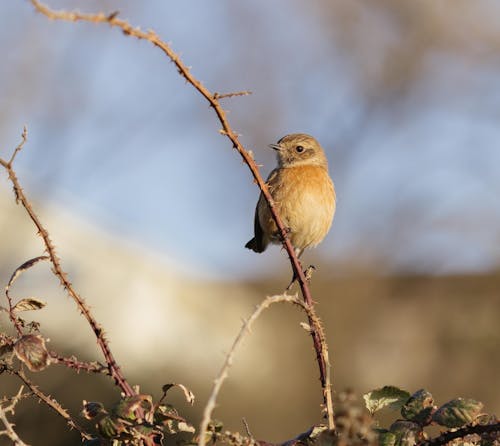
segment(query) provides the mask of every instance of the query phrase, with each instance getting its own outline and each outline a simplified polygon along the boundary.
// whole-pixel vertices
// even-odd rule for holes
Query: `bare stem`
[[[89,373],[104,374],[109,374],[109,368],[105,365],[98,362],[86,362],[80,361],[74,357],[65,357],[60,355],[55,352],[51,351],[49,353],[52,363],[64,365],[68,368],[73,369],[78,373],[82,371]]]
[[[229,370],[232,365],[236,351],[243,341],[246,335],[250,332],[253,325],[263,311],[268,308],[273,304],[277,303],[286,302],[297,305],[305,311],[312,320],[317,320],[314,310],[304,302],[300,300],[295,296],[283,295],[278,295],[265,298],[255,309],[248,320],[244,321],[243,325],[235,339],[230,350],[226,356],[224,363],[219,373],[214,381],[214,385],[207,403],[204,409],[203,416],[199,431],[198,446],[204,446],[206,442],[207,429],[211,419],[213,411],[216,405],[216,401],[221,388],[228,375]]]
[[[7,171],[8,175],[13,187],[17,203],[21,203],[31,219],[44,243],[46,251],[51,261],[54,274],[58,277],[61,284],[68,294],[75,302],[79,310],[84,316],[91,327],[96,337],[97,342],[103,353],[110,374],[116,383],[126,395],[130,396],[135,394],[135,392],[123,375],[120,368],[114,358],[102,329],[92,315],[88,306],[82,297],[76,292],[68,278],[66,272],[62,269],[59,258],[56,253],[54,245],[50,238],[49,233],[42,224],[40,220],[26,196],[22,188],[12,165],[16,155],[21,149],[26,141],[26,126],[23,132],[21,144],[17,146],[9,162],[0,158],[0,163]]]
[[[19,377],[24,384],[30,389],[32,393],[51,408],[57,413],[65,419],[70,428],[76,429],[84,439],[92,439],[91,435],[87,434],[83,428],[74,421],[74,420],[64,408],[54,399],[40,390],[25,374],[22,370],[9,370],[9,372]]]
[[[7,417],[7,413],[11,412],[13,414],[16,405],[23,396],[23,387],[22,385],[17,394],[11,399],[9,404],[4,400],[0,402],[0,420],[4,426],[4,430],[0,431],[0,436],[4,435],[11,439],[14,446],[29,446],[21,440],[14,428],[14,424],[9,421]]]

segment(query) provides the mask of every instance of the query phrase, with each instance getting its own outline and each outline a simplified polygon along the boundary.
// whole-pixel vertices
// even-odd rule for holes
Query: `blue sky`
[[[491,270],[500,264],[500,127],[498,121],[500,98],[500,65],[495,38],[500,42],[500,28],[491,15],[496,6],[478,2],[477,17],[490,17],[483,35],[472,35],[464,49],[453,30],[414,58],[409,57],[403,70],[398,66],[402,55],[416,50],[407,43],[407,35],[371,7],[358,14],[354,25],[340,29],[321,8],[328,8],[328,1],[316,1],[309,7],[302,1],[208,2],[202,0],[186,2],[106,2],[109,12],[119,8],[121,17],[144,29],[152,28],[171,45],[211,91],[252,90],[251,96],[224,101],[231,123],[267,174],[275,163],[266,145],[291,132],[310,132],[326,147],[339,200],[332,232],[315,254],[343,271],[354,265],[376,270],[438,273]],[[258,194],[248,171],[226,139],[217,134],[220,125],[204,100],[178,75],[174,67],[158,49],[104,26],[52,22],[34,12],[28,2],[10,2],[0,5],[0,45],[5,62],[0,68],[0,94],[4,101],[0,130],[0,151],[4,155],[17,144],[23,124],[28,124],[30,137],[19,163],[28,191],[44,199],[57,202],[112,232],[143,243],[204,275],[229,278],[260,274],[287,265],[278,248],[258,257],[242,247],[252,235],[253,213]],[[58,2],[54,6],[74,5],[89,11],[100,2]],[[444,20],[437,11],[431,11],[434,20]],[[457,11],[450,20],[461,19]],[[346,3],[338,0],[333,8]]]

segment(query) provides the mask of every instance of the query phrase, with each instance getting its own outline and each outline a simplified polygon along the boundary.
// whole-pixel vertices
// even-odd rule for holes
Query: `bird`
[[[273,199],[275,207],[284,224],[291,243],[298,258],[302,255],[306,248],[315,247],[325,238],[331,227],[336,207],[336,195],[334,185],[329,175],[327,158],[319,142],[312,136],[302,133],[295,133],[284,136],[276,143],[268,146],[276,151],[277,161],[277,166],[269,175],[266,181],[269,191]],[[245,247],[257,253],[261,253],[265,251],[269,244],[279,244],[283,242],[280,233],[270,211],[269,206],[262,192],[257,203],[254,219],[254,237],[246,243]]]

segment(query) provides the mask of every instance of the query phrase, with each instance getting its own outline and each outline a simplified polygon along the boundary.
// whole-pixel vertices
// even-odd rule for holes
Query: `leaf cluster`
[[[454,445],[467,446],[481,445],[488,446],[493,445],[492,441],[496,441],[491,434],[495,434],[497,440],[500,429],[499,421],[496,417],[483,412],[484,404],[473,399],[455,398],[439,406],[435,404],[432,394],[423,388],[411,394],[406,391],[393,386],[387,386],[364,394],[365,406],[372,415],[384,408],[388,408],[399,411],[401,418],[396,419],[388,428],[377,428],[380,446],[405,446],[439,444],[445,444],[454,439]],[[429,436],[425,429],[431,426],[438,426],[445,429],[438,438],[429,440]]]

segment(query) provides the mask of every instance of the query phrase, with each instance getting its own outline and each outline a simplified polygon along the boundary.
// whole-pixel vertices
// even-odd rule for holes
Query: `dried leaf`
[[[23,336],[17,340],[14,346],[14,351],[19,360],[26,364],[29,370],[36,372],[43,370],[50,364],[50,358],[46,348],[44,339],[38,335],[29,334]]]
[[[394,410],[398,410],[408,401],[410,394],[403,390],[393,386],[385,386],[382,388],[374,390],[363,395],[366,407],[370,412],[372,414],[385,407],[388,407]]]
[[[178,422],[177,427],[178,427],[178,431],[181,432],[194,433],[195,431],[195,427],[190,424],[189,424],[186,422]]]
[[[194,404],[195,397],[193,393],[185,386],[182,384],[171,383],[163,385],[162,390],[164,394],[164,395],[173,387],[177,387],[181,388],[185,396],[187,402],[192,405]]]
[[[173,406],[166,404],[160,404],[156,409],[154,413],[154,419],[155,423],[160,424],[166,425],[171,425],[173,420],[174,421],[176,420],[179,421],[182,419],[179,415],[177,411]]]
[[[35,298],[29,297],[31,298],[26,298],[21,300],[13,307],[13,311],[18,311],[16,312],[24,311],[37,310],[41,309],[46,306],[46,302],[44,302]]]
[[[1,358],[5,355],[12,353],[12,352],[14,348],[14,344],[12,343],[7,342],[5,343],[0,344],[0,358]]]
[[[33,258],[25,262],[15,270],[10,279],[5,289],[6,293],[8,293],[10,288],[20,275],[25,271],[41,261],[47,260],[50,258],[47,256],[39,256],[34,258]]]
[[[312,331],[311,327],[308,323],[302,322],[300,322],[300,326],[309,333],[313,332]]]
[[[104,408],[103,404],[99,402],[88,402],[84,400],[83,405],[82,416],[88,420],[91,420],[95,418],[100,415],[104,415],[108,413],[107,412]]]

